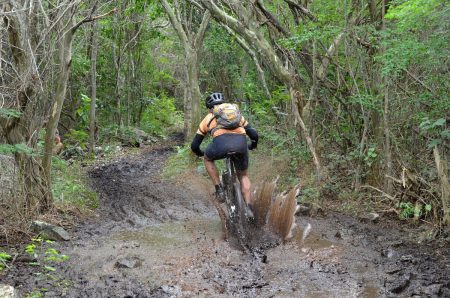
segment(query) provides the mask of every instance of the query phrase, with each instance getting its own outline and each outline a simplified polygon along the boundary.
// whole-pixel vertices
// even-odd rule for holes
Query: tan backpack
[[[210,120],[208,124],[209,129],[211,122],[215,119],[217,119],[217,126],[210,131],[211,135],[218,129],[234,129],[239,127],[241,120],[242,116],[238,106],[235,104],[228,103],[224,103],[219,105],[215,105],[213,109],[213,113],[214,117]]]

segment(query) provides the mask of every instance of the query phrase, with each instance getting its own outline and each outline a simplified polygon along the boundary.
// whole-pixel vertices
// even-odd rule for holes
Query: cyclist
[[[219,174],[214,162],[216,160],[222,159],[226,157],[228,153],[235,152],[236,154],[235,165],[243,196],[246,203],[252,210],[251,187],[251,183],[247,172],[249,161],[248,150],[252,150],[257,148],[258,138],[258,134],[256,130],[248,124],[248,123],[242,116],[238,127],[233,129],[217,128],[218,122],[213,113],[214,106],[226,103],[222,93],[217,92],[209,95],[205,100],[205,104],[209,112],[201,122],[194,138],[191,144],[191,149],[196,155],[200,157],[204,156],[205,167],[214,184],[217,199],[222,203],[225,201],[225,193],[220,181]],[[214,138],[204,152],[199,148],[204,138],[209,133]],[[251,143],[247,145],[246,135],[250,137]]]

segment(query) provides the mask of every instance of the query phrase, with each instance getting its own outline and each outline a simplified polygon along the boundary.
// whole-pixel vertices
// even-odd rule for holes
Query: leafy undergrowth
[[[57,158],[53,158],[52,184],[53,182],[52,188],[53,196],[55,200],[55,204],[60,207],[68,205],[75,206],[79,208],[83,208],[94,209],[98,207],[98,199],[95,192],[87,186],[87,182],[85,176],[85,172],[80,163],[77,162],[70,165],[64,160]]]
[[[18,270],[27,274],[36,279],[36,287],[22,297],[31,298],[44,297],[49,288],[60,288],[63,292],[71,287],[71,281],[64,279],[59,272],[61,267],[70,257],[63,254],[55,248],[54,241],[44,239],[39,236],[28,241],[25,245],[10,249],[8,253],[4,251],[0,250],[0,277],[5,274]]]

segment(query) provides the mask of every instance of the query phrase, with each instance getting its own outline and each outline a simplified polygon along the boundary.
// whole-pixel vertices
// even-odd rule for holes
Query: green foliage
[[[4,268],[8,267],[7,265],[7,261],[11,260],[11,255],[3,251],[0,251],[0,273]]]
[[[237,57],[232,53],[237,49],[238,45],[234,37],[233,37],[220,26],[213,24],[209,30],[209,35],[205,39],[204,43],[204,47],[208,54],[210,54],[216,58],[211,61],[213,65],[208,64],[209,68],[213,69],[225,68],[231,65],[236,65],[236,61]]]
[[[403,31],[405,31],[421,29],[421,21],[433,18],[437,8],[443,6],[443,2],[440,0],[396,0],[391,4],[385,18],[389,20],[397,20],[396,26]]]
[[[81,207],[85,207],[93,209],[98,207],[98,199],[96,193],[88,187],[84,177],[84,174],[81,170],[80,166],[76,163],[68,166],[67,162],[55,156],[52,163],[53,167],[52,176],[52,192],[57,204],[66,204],[75,205]]]
[[[410,202],[398,202],[395,207],[400,210],[400,214],[399,215],[401,219],[406,219],[414,217],[416,219],[418,219],[432,211],[432,205],[430,204],[424,204],[426,205],[418,204],[414,204]]]
[[[34,289],[34,290],[26,295],[25,298],[43,298],[46,291],[41,289]]]
[[[418,65],[424,69],[430,70],[443,67],[442,63],[448,56],[448,41],[444,32],[449,29],[449,24],[446,20],[449,10],[449,5],[437,0],[409,0],[407,1],[395,1],[390,7],[386,17],[387,20],[391,20],[390,26],[384,37],[384,44],[387,48],[384,54],[380,56],[378,61],[384,64],[383,69],[383,75],[398,75],[404,70],[413,65]]]
[[[177,153],[172,155],[167,161],[163,172],[163,176],[167,179],[175,176],[180,173],[184,172],[190,167],[193,156],[191,152],[190,146],[187,145],[182,147],[178,146],[176,147]],[[200,161],[200,159],[197,160]]]
[[[10,109],[0,108],[0,117],[9,118],[21,118],[19,117],[23,114],[22,113],[14,109]]]
[[[382,102],[380,98],[371,94],[352,94],[354,95],[349,96],[348,101],[349,104],[353,104],[357,107],[362,107],[367,111],[371,110],[372,111],[378,112],[379,114],[383,114],[382,107]],[[361,115],[357,115],[361,117],[363,116]]]
[[[167,129],[174,125],[181,123],[182,117],[181,113],[176,110],[173,98],[169,97],[164,94],[162,94],[159,96],[151,99],[142,116],[140,125],[142,129],[148,133],[159,136],[164,137],[167,133]]]
[[[32,238],[32,242],[25,246],[25,251],[38,261],[26,264],[34,267],[33,271],[34,275],[38,276],[42,279],[45,279],[48,284],[54,286],[60,286],[67,287],[71,284],[67,281],[54,274],[58,272],[57,265],[69,260],[69,256],[62,254],[56,249],[52,247],[53,241],[43,239],[42,237]],[[35,288],[33,291],[25,295],[25,297],[44,297],[44,293],[49,290],[46,288]]]
[[[36,244],[32,243],[31,243],[27,245],[26,244],[25,251],[25,252],[32,256],[35,256],[36,254],[35,250],[36,248]]]
[[[71,72],[74,77],[84,76],[89,72],[91,64],[89,59],[84,54],[79,51],[75,51],[72,57],[71,68]],[[77,34],[76,37],[78,36]]]
[[[428,135],[432,139],[428,143],[428,148],[431,149],[438,145],[439,145],[446,141],[449,142],[450,140],[450,130],[445,128],[446,121],[445,118],[440,118],[436,120],[431,120],[427,117],[424,117],[421,122],[419,126],[422,134]]]
[[[368,148],[365,157],[364,155],[364,160],[366,164],[370,167],[375,161],[378,156],[377,152],[377,149],[375,145],[373,145]]]
[[[76,111],[79,121],[79,127],[88,127],[89,123],[89,117],[91,101],[91,98],[84,94],[81,94],[81,103],[79,107]],[[98,99],[97,97],[96,104],[97,104]]]
[[[103,128],[100,134],[100,142],[106,144],[111,144],[118,143],[124,145],[135,147],[139,147],[140,143],[142,143],[145,136],[140,135],[138,130],[136,128],[129,126],[120,126],[113,124]],[[104,147],[107,148],[111,146]]]
[[[48,265],[44,265],[43,267],[45,270],[53,272],[56,271],[56,268],[53,267]]]
[[[396,204],[396,207],[400,209],[400,218],[405,219],[413,216],[414,214],[414,205],[410,202],[401,202]]]
[[[33,148],[28,147],[26,144],[16,144],[12,145],[6,144],[0,144],[0,154],[10,154],[19,153],[24,154],[30,156],[35,156],[37,155],[33,149]]]
[[[63,262],[68,260],[69,258],[69,256],[60,253],[60,252],[53,248],[49,248],[45,253],[46,256],[44,260],[50,262]]]
[[[64,144],[67,150],[68,149],[72,147],[81,147],[82,149],[86,149],[89,141],[89,134],[86,130],[81,130],[71,129],[69,132],[64,135]]]
[[[320,191],[315,187],[306,187],[302,189],[301,196],[301,203],[307,203],[316,202],[320,197]]]
[[[331,40],[336,37],[339,33],[343,32],[343,28],[345,25],[345,19],[344,15],[349,13],[348,8],[346,5],[347,1],[336,1],[332,2],[325,0],[320,0],[318,1],[313,1],[308,9],[313,9],[317,20],[313,22],[300,22],[296,27],[296,29],[290,37],[281,40],[280,43],[285,47],[292,50],[301,51],[304,47],[308,47],[310,50],[311,42],[315,41],[324,44],[330,44]]]

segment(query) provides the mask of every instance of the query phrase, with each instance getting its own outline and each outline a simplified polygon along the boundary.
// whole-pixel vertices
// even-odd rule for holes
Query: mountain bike
[[[228,236],[231,234],[237,238],[241,246],[246,247],[245,243],[247,227],[253,219],[250,215],[248,207],[244,200],[241,190],[239,181],[234,163],[236,159],[236,153],[232,152],[227,155],[225,162],[226,167],[222,174],[222,184],[224,188],[226,198],[225,199],[225,204],[227,216],[226,217],[225,228],[226,226]]]

